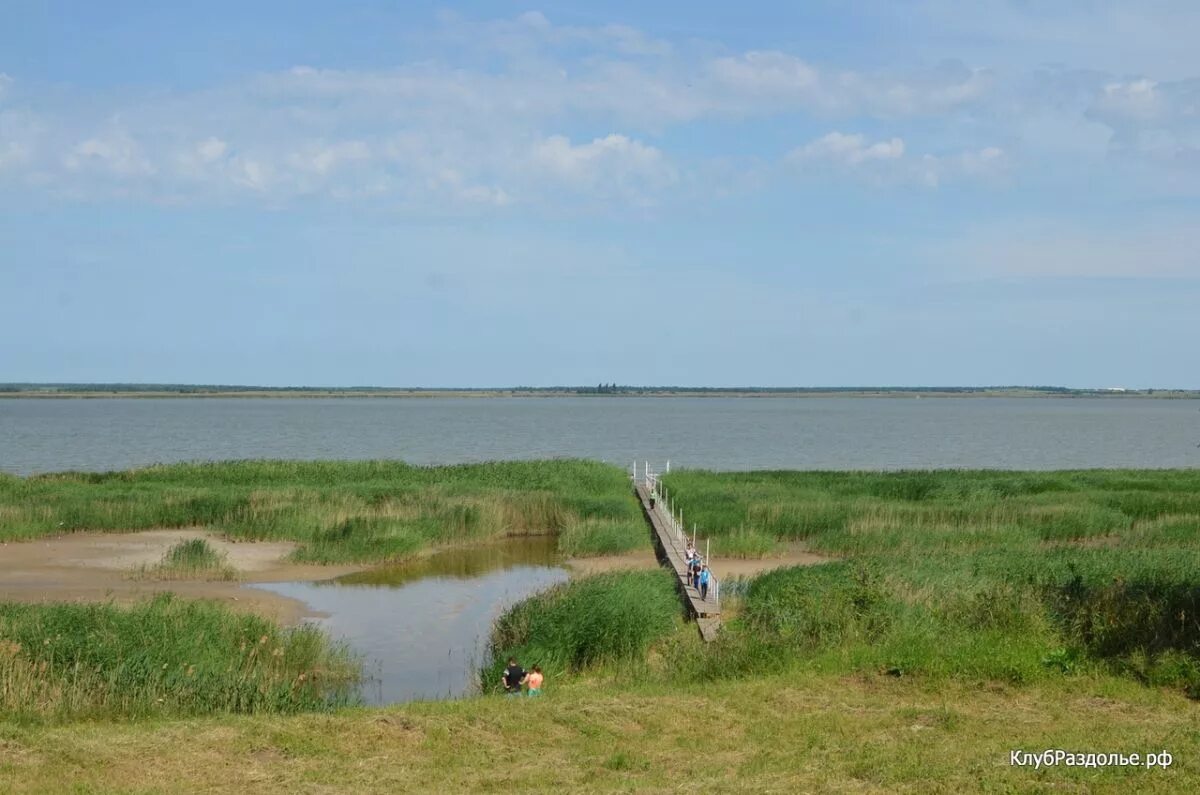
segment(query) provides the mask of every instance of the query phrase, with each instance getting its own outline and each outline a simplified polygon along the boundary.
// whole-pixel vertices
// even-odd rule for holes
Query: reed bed
[[[641,662],[652,644],[681,624],[681,611],[672,573],[665,570],[612,572],[570,581],[522,601],[502,615],[495,625],[490,643],[491,663],[481,673],[485,692],[495,690],[507,658],[514,655],[525,666],[542,665],[550,682],[566,674],[605,664],[616,665]]]
[[[35,722],[85,718],[116,719],[220,713],[287,713],[329,709],[353,700],[353,687],[360,675],[360,664],[344,648],[333,644],[320,630],[307,625],[285,631],[266,619],[234,613],[215,603],[181,600],[166,594],[131,607],[67,604],[37,605],[0,603],[0,713],[4,718]]]
[[[777,669],[786,660],[833,672],[868,669],[897,675],[950,675],[1016,682],[1102,671],[1178,688],[1200,698],[1200,471],[1086,471],[1064,472],[756,472],[750,473],[674,472],[664,481],[678,506],[712,537],[713,556],[737,554],[747,536],[763,535],[776,544],[798,541],[841,560],[821,566],[778,570],[756,578],[746,587],[739,614],[712,649],[675,660],[677,669],[701,677]]]
[[[105,473],[70,472],[26,477],[0,476],[0,540],[17,540],[71,531],[125,531],[158,528],[206,527],[237,540],[294,540],[302,545],[296,557],[305,562],[374,562],[398,560],[430,546],[470,543],[509,535],[562,534],[572,554],[597,554],[630,547],[631,526],[641,519],[624,470],[593,461],[555,460],[419,468],[396,461],[336,462],[252,461],[172,465]]]

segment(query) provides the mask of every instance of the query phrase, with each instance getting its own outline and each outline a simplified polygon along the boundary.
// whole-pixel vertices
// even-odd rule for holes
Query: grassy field
[[[201,784],[210,793],[407,792],[676,792],[680,791],[913,793],[1010,792],[1189,792],[1200,788],[1200,732],[1194,704],[1175,694],[1106,679],[1016,687],[999,683],[985,688],[950,681],[934,687],[907,679],[796,674],[667,687],[628,678],[567,681],[538,700],[496,697],[368,710],[289,716],[226,717],[42,726],[0,725],[0,790],[20,795],[68,792],[183,793]],[[1011,750],[1039,752],[1048,748],[1085,752],[1172,752],[1175,761],[1169,769],[1010,766]]]
[[[126,609],[108,605],[55,604],[51,605],[0,604],[0,714],[8,721],[29,722],[174,716],[227,712],[238,713],[291,712],[329,709],[346,700],[360,673],[359,663],[310,625],[284,631],[268,620],[232,612],[214,603],[180,600],[168,594]]]
[[[302,562],[378,562],[400,559],[433,546],[482,541],[508,535],[560,533],[564,551],[576,555],[618,553],[644,545],[646,535],[624,471],[598,462],[564,460],[496,463],[440,467],[417,467],[398,462],[309,462],[257,461],[160,466],[111,473],[65,473],[22,478],[0,474],[0,540],[19,540],[68,531],[124,531],[154,528],[207,527],[239,540],[291,540],[302,545],[296,556]]]

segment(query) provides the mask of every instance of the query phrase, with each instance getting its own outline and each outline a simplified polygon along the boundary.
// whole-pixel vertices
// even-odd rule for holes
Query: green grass
[[[823,566],[779,570],[756,578],[745,590],[740,610],[711,649],[678,657],[675,669],[700,678],[776,671],[785,663],[827,672],[883,672],[895,676],[959,677],[1020,683],[1107,671],[1151,685],[1168,685],[1200,698],[1200,471],[1159,471],[834,473],[830,472],[672,473],[665,482],[687,517],[711,533],[714,557],[735,554],[746,536],[764,535],[777,543],[802,540],[811,548],[843,559]]]
[[[678,792],[700,788],[719,792],[1010,793],[1180,793],[1200,789],[1200,743],[1194,705],[1180,696],[1103,678],[985,687],[950,680],[931,687],[915,679],[792,673],[667,687],[637,679],[566,681],[539,699],[507,699],[501,696],[321,714],[238,716],[41,726],[0,724],[0,791],[21,795],[52,793],[174,793],[202,789],[207,793],[514,792]],[[1037,752],[1047,748],[1086,752],[1172,752],[1175,763],[1166,770],[1141,767],[1020,767],[1009,765],[1010,750]]]
[[[482,674],[484,691],[496,690],[504,664],[511,655],[525,666],[542,665],[550,685],[566,674],[602,665],[619,665],[642,662],[652,644],[679,626],[681,610],[673,575],[665,570],[605,573],[571,581],[524,600],[500,617],[494,628],[490,648],[492,663]]]
[[[648,548],[651,541],[650,529],[642,518],[625,521],[615,521],[607,519],[589,519],[575,523],[565,528],[559,537],[558,550],[567,556],[578,557],[621,554]]]
[[[322,632],[308,625],[286,630],[263,618],[233,613],[216,603],[182,600],[167,594],[127,608],[104,604],[59,604],[39,605],[0,603],[0,718],[36,722],[88,718],[116,719],[225,713],[281,713],[328,709],[345,702],[360,673],[359,664],[343,648],[333,645]]]
[[[187,605],[167,600],[167,618],[137,623],[112,607],[0,607],[0,692],[20,692],[23,707],[0,721],[0,791],[171,792],[194,781],[199,768],[211,792],[546,790],[667,791],[692,785],[735,791],[1000,792],[1193,792],[1200,784],[1200,741],[1195,712],[1198,649],[1200,472],[680,473],[667,480],[689,520],[712,532],[714,559],[763,554],[797,540],[839,559],[722,583],[726,623],[716,643],[706,644],[682,621],[671,575],[661,571],[614,573],[576,580],[522,602],[499,619],[491,653],[547,669],[547,692],[540,700],[494,697],[317,714],[270,714],[327,707],[330,690],[315,688],[310,701],[288,701],[300,670],[347,670],[318,634],[308,647],[327,652],[270,654],[295,661],[243,688],[225,674],[201,691],[188,690],[188,664],[221,672],[253,651],[254,632],[281,632],[267,623],[247,634],[225,613],[209,622],[177,616]],[[385,465],[216,465],[211,481],[256,471],[253,486],[155,481],[137,486],[162,495],[186,487],[192,516],[211,511],[210,527],[229,520],[224,501],[249,488],[262,505],[291,506],[295,524],[234,514],[228,526],[301,541],[311,555],[404,556],[399,550],[553,528],[561,548],[616,549],[635,535],[637,511],[613,468],[574,462],[416,470]],[[45,505],[2,492],[27,488],[25,479],[0,479],[1,533],[13,516],[49,523],[73,505],[100,518],[141,473],[117,473],[95,484],[47,486]],[[1008,764],[1010,750],[1174,753],[1172,768],[1019,768]],[[140,716],[139,721],[54,723],[72,717]],[[527,465],[537,471],[533,489],[515,484]],[[55,621],[9,617],[25,610],[45,610]],[[395,504],[404,499],[420,509],[402,522]],[[119,615],[82,619],[74,612],[94,609]],[[498,664],[482,672],[488,685],[499,679]],[[200,717],[210,711],[257,713]]]
[[[417,467],[394,461],[337,462],[252,461],[173,465],[106,473],[62,473],[21,478],[0,474],[0,540],[11,541],[70,531],[126,531],[156,528],[207,527],[236,540],[293,540],[302,544],[296,559],[307,562],[377,562],[403,559],[425,548],[483,541],[508,535],[562,534],[572,554],[597,554],[631,544],[631,527],[642,519],[622,469],[591,461],[558,460],[554,461],[503,462],[441,467]]]
[[[215,550],[205,539],[191,539],[174,544],[165,554],[161,562],[154,566],[143,566],[134,573],[139,578],[161,580],[187,579],[222,580],[227,581],[237,579],[238,573],[228,563],[225,555]]]

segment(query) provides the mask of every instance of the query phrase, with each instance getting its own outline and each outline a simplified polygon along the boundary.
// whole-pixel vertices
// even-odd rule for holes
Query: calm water
[[[384,704],[415,700],[456,697],[475,693],[479,668],[486,662],[486,645],[495,619],[515,602],[568,578],[565,570],[556,565],[554,537],[523,539],[443,552],[407,565],[386,567],[329,581],[264,584],[254,586],[300,600],[329,617],[314,621],[363,657],[368,678],[361,690],[367,704]]]
[[[973,467],[1007,468],[1200,467],[1200,401],[1143,399],[893,398],[595,398],[297,399],[192,399],[0,400],[0,470],[22,474],[70,469],[101,470],[186,460],[255,458],[336,459],[397,458],[421,464],[546,457],[589,457],[624,464],[639,459],[718,469]]]

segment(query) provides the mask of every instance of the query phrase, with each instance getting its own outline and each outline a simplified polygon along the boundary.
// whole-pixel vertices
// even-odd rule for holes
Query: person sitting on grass
[[[540,665],[535,664],[531,672],[527,674],[526,679],[528,686],[528,696],[540,696],[542,685],[544,679]]]
[[[706,600],[710,579],[710,573],[707,565],[704,565],[700,573],[699,578],[700,591],[702,600]]]
[[[526,673],[517,662],[515,658],[509,657],[507,666],[502,677],[502,683],[507,696],[520,696],[522,693],[522,685],[527,677]]]

